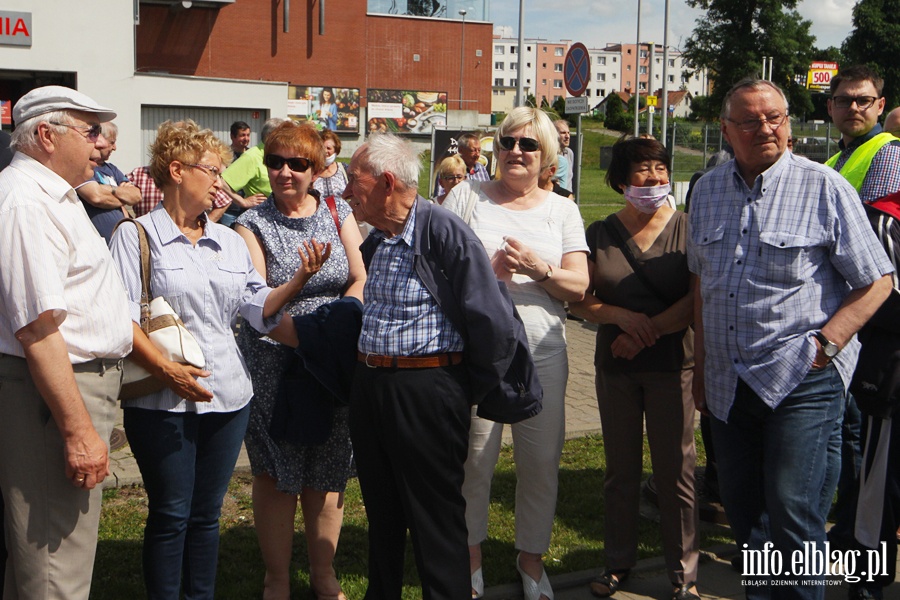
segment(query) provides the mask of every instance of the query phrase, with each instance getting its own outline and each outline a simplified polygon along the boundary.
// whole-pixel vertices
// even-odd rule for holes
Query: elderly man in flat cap
[[[4,599],[85,599],[89,597],[101,502],[101,482],[109,473],[108,441],[113,423],[121,380],[120,359],[130,353],[133,333],[125,293],[103,238],[97,234],[73,188],[93,175],[88,157],[100,142],[100,124],[115,118],[115,113],[75,90],[54,85],[33,90],[19,100],[12,111],[16,126],[11,139],[16,153],[9,167],[0,174],[0,401],[0,486],[5,503],[4,518],[9,549]]]

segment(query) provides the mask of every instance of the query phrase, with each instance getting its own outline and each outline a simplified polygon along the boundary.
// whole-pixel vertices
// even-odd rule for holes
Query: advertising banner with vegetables
[[[298,86],[290,85],[289,89],[288,108],[288,116],[295,121],[313,123],[318,130],[328,129],[338,132],[359,133],[359,108],[360,90],[355,88],[320,87],[312,86]]]
[[[368,132],[389,132],[403,134],[413,134],[430,135],[433,129],[441,129],[446,128],[447,92],[438,92],[369,89],[367,93]]]

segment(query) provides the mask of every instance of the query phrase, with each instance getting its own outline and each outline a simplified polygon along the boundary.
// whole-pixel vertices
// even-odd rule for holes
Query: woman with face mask
[[[692,347],[693,285],[686,258],[687,217],[670,206],[669,153],[656,139],[631,139],[615,143],[606,183],[626,197],[625,207],[605,220],[593,223],[587,230],[591,283],[583,302],[571,304],[569,311],[599,325],[595,357],[597,390],[606,458],[604,492],[606,511],[606,570],[589,585],[596,597],[611,597],[626,579],[637,558],[639,501],[642,472],[642,436],[646,425],[660,512],[660,523],[664,552],[674,600],[700,600],[696,590],[698,551],[696,534],[697,508],[694,492],[695,450],[693,432],[694,407],[691,392],[693,357]]]

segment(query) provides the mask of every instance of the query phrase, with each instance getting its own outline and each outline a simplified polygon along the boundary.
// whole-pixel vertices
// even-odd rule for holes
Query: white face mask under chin
[[[330,156],[326,156],[325,161],[325,166],[327,167],[334,163],[336,159],[336,154],[334,154]]]
[[[641,187],[633,186],[627,186],[623,193],[625,197],[631,205],[641,212],[647,214],[651,214],[657,211],[661,206],[667,202],[671,187],[669,183],[661,185]]]

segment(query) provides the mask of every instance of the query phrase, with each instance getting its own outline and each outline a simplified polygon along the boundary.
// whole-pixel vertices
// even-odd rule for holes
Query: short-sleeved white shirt
[[[17,152],[7,169],[0,173],[0,353],[24,357],[22,346],[15,338],[15,333],[35,320],[43,313],[50,310],[66,343],[71,364],[79,364],[98,358],[122,358],[131,351],[133,332],[125,291],[106,244],[92,224],[72,187],[56,173],[22,152]]]
[[[464,182],[452,189],[442,206],[463,217],[471,190],[475,189],[479,195],[469,225],[484,244],[488,257],[492,257],[504,242],[504,236],[511,236],[528,246],[553,267],[560,267],[562,255],[572,252],[588,252],[582,219],[577,204],[552,192],[538,205],[526,210],[513,210],[497,204],[479,189],[481,185]],[[524,274],[514,274],[508,285],[511,296],[524,323],[531,351],[536,360],[546,359],[566,349],[564,302],[550,296],[542,286]]]

